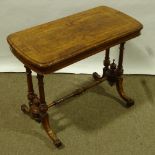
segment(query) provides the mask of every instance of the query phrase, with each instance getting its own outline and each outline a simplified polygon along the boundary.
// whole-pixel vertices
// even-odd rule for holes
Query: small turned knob
[[[116,68],[115,59],[113,59],[113,63],[111,63],[110,68],[110,69],[115,70]]]

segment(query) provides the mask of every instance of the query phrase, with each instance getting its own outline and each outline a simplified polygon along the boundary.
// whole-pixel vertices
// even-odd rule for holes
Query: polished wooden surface
[[[142,24],[125,14],[121,12],[105,6],[102,6],[92,9],[73,15],[54,21],[25,30],[9,35],[7,39],[13,52],[15,56],[19,58],[22,62],[33,70],[39,73],[43,73],[43,74],[52,72],[62,68],[78,61],[94,54],[115,45],[128,40],[135,37],[139,35],[142,28]]]

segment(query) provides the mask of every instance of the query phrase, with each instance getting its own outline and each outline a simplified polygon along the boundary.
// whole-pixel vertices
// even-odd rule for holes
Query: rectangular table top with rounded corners
[[[142,24],[133,18],[121,12],[111,8],[104,6],[100,6],[95,8],[53,21],[37,26],[24,30],[14,33],[8,36],[7,40],[9,44],[14,55],[27,66],[33,70],[39,73],[44,74],[50,73],[57,70],[90,56],[120,43],[128,40],[140,35],[140,31],[143,27]]]

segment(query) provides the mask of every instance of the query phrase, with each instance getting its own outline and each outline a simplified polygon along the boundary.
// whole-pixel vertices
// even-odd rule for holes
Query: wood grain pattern
[[[92,9],[73,15],[54,21],[25,30],[9,35],[7,39],[10,46],[14,55],[19,59],[27,66],[36,72],[44,74],[52,72],[62,68],[78,61],[94,54],[108,48],[118,44],[126,41],[139,35],[143,25],[136,20],[121,12],[105,6],[101,6],[96,8]]]

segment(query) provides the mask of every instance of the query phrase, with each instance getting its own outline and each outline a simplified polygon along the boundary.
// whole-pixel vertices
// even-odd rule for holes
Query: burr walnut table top
[[[126,41],[140,35],[140,31],[142,28],[142,24],[137,21],[133,18],[121,12],[105,6],[101,6],[96,8],[92,9],[79,13],[60,19],[37,26],[18,32],[9,35],[7,39],[12,51],[17,58],[33,70],[39,73],[43,74],[52,72],[92,55],[105,49]]]

